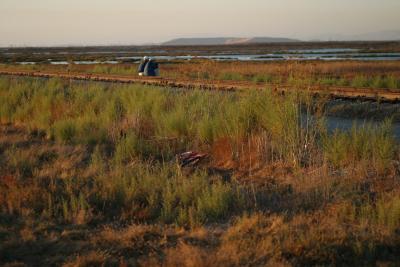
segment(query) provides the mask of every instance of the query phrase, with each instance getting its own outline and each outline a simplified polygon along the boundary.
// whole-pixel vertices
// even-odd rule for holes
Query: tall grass
[[[363,159],[374,160],[374,164],[385,166],[393,156],[394,141],[390,134],[390,122],[385,123],[380,129],[354,127],[350,133],[339,133],[322,140],[325,130],[318,118],[311,115],[317,107],[308,96],[293,93],[282,99],[275,96],[268,90],[257,92],[253,91],[228,94],[213,92],[185,91],[173,91],[135,85],[119,86],[96,83],[74,83],[70,88],[68,83],[55,79],[49,80],[0,78],[0,118],[2,122],[23,123],[31,128],[45,130],[50,138],[66,143],[85,144],[93,145],[111,143],[116,148],[117,162],[125,161],[134,155],[144,158],[172,159],[175,154],[185,150],[210,148],[217,140],[228,138],[237,151],[242,150],[243,141],[255,135],[262,137],[264,141],[263,153],[269,153],[270,157],[297,164],[307,162],[318,153],[323,152],[328,160],[337,166],[351,161]],[[325,142],[322,146],[318,145],[320,139]]]
[[[85,88],[80,84],[74,84],[72,88],[58,80],[51,80],[47,82],[39,80],[29,80],[22,86],[19,80],[11,82],[4,78],[1,92],[2,96],[2,110],[0,116],[2,121],[24,123],[33,128],[39,128],[48,132],[50,137],[66,143],[75,143],[92,144],[110,142],[117,144],[120,138],[126,138],[125,135],[135,136],[152,151],[160,149],[158,140],[167,139],[172,141],[160,146],[170,145],[160,150],[172,150],[176,152],[205,145],[210,145],[219,138],[229,137],[233,140],[239,140],[248,136],[253,133],[268,132],[271,137],[276,139],[276,146],[285,138],[284,143],[294,141],[295,133],[289,134],[289,129],[297,132],[300,128],[294,128],[298,122],[299,112],[299,105],[293,105],[291,100],[286,101],[282,107],[269,92],[247,93],[239,97],[237,94],[227,95],[219,93],[193,92],[172,93],[158,88],[144,88],[140,86],[124,86],[115,91],[112,85],[110,89],[101,84],[92,84]],[[287,153],[282,150],[281,154]]]
[[[306,265],[374,265],[381,261],[396,264],[398,260],[400,218],[398,144],[392,135],[391,122],[386,120],[380,125],[356,125],[349,131],[328,132],[324,123],[323,100],[296,93],[279,96],[268,90],[229,94],[216,92],[184,91],[143,86],[107,85],[100,83],[68,83],[58,80],[0,78],[0,120],[14,125],[0,125],[0,159],[0,221],[2,261],[23,260],[31,265],[34,254],[40,253],[39,263],[48,264],[48,256],[43,260],[39,250],[51,240],[57,240],[63,248],[85,247],[85,251],[97,251],[95,255],[74,259],[79,253],[78,249],[60,251],[58,246],[50,250],[61,265],[66,257],[71,264],[106,264],[106,258],[114,259],[112,264],[136,264],[151,265],[166,259],[169,265],[183,266],[193,263],[182,260],[196,258],[196,262],[205,266],[285,264]],[[177,154],[189,150],[207,153],[208,158],[195,167],[181,167]]]
[[[0,78],[0,118],[2,122],[25,124],[32,129],[38,129],[47,133],[47,138],[65,146],[82,145],[94,153],[80,164],[89,166],[93,173],[64,179],[58,177],[42,178],[13,186],[12,190],[4,190],[7,201],[1,203],[2,212],[9,214],[33,213],[69,222],[82,223],[103,218],[117,218],[142,221],[159,221],[189,226],[224,220],[247,209],[267,205],[257,199],[270,199],[253,191],[253,197],[249,197],[248,187],[234,182],[226,182],[222,177],[209,175],[205,170],[185,174],[176,162],[176,154],[191,150],[207,152],[214,161],[233,161],[236,168],[247,168],[250,172],[255,162],[260,166],[279,163],[296,169],[329,167],[342,169],[362,164],[381,176],[393,169],[392,163],[397,151],[397,144],[391,135],[390,121],[385,122],[381,127],[354,127],[352,131],[328,134],[317,111],[322,108],[310,96],[293,93],[284,97],[276,96],[270,90],[228,94],[216,92],[167,90],[162,88],[132,85],[106,85],[102,83],[68,83],[58,80]],[[24,179],[34,176],[38,163],[31,162],[26,166],[10,151],[5,160],[15,167],[14,174]],[[229,144],[222,149],[231,150],[228,158],[213,158],[213,150],[222,140]]]
[[[278,84],[285,83],[304,86],[317,85],[342,86],[367,87],[377,88],[400,89],[399,67],[397,62],[384,62],[380,61],[372,62],[365,61],[313,62],[222,62],[194,60],[195,61],[180,63],[175,62],[171,63],[163,62],[161,68],[161,76],[166,78],[187,79],[199,79],[243,81]],[[101,64],[89,66],[79,65],[74,65],[67,66],[73,71],[82,72],[129,75],[136,75],[137,64],[124,64],[108,65]],[[7,65],[7,68],[48,70],[50,71],[61,70],[68,67],[50,65],[20,66],[13,66]]]
[[[343,167],[350,164],[356,164],[363,161],[366,165],[367,169],[372,169],[380,173],[388,169],[395,155],[397,142],[394,139],[392,132],[391,124],[390,120],[385,120],[378,128],[367,124],[362,127],[355,125],[352,128],[351,132],[341,132],[337,131],[331,136],[327,136],[324,140],[324,151],[326,159],[336,167]]]
[[[116,66],[110,65],[95,65],[91,70],[91,72],[96,73],[116,74],[125,75],[136,75],[137,71],[137,69],[136,65],[133,65],[133,67],[130,63],[129,65],[120,65]]]
[[[188,176],[182,174],[180,168],[174,164],[149,164],[136,162],[128,167],[113,167],[114,174],[110,173],[99,172],[99,176],[88,179],[80,178],[61,179],[55,178],[51,181],[42,178],[23,184],[10,184],[7,191],[2,192],[7,201],[1,205],[1,213],[23,216],[36,213],[36,217],[50,219],[62,222],[81,224],[102,219],[134,220],[140,222],[160,221],[166,223],[175,223],[183,226],[194,227],[205,223],[218,222],[238,213],[245,207],[239,195],[238,185],[224,182],[218,177],[210,177],[204,172],[199,171]]]
[[[374,202],[348,204],[341,207],[340,215],[340,219],[345,221],[350,220],[354,221],[362,225],[374,225],[384,227],[392,233],[397,230],[400,226],[400,200],[398,194],[387,194],[380,197]]]

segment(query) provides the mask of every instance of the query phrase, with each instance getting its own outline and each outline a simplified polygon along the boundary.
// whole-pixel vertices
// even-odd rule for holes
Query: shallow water
[[[368,120],[358,119],[343,118],[330,116],[326,116],[328,117],[325,117],[326,121],[326,126],[329,133],[333,133],[336,130],[346,131],[350,131],[353,127],[359,127],[361,128],[367,126],[365,125],[369,125],[373,127],[378,127],[380,126],[382,122]],[[392,125],[393,135],[397,140],[400,140],[400,123],[393,123]]]
[[[350,52],[358,52],[359,50],[360,49],[346,48],[321,48],[319,49],[297,49],[287,50],[287,52],[294,53],[333,53]]]
[[[272,53],[268,54],[229,54],[207,55],[191,56],[193,55],[173,56],[168,56],[164,55],[151,57],[157,60],[165,60],[169,61],[174,60],[182,60],[205,59],[220,61],[264,61],[287,60],[335,60],[400,60],[400,53],[327,53]],[[124,61],[131,60],[136,61],[141,60],[142,56],[124,56],[115,58],[116,61]]]
[[[72,63],[79,65],[84,65],[101,64],[117,64],[121,62],[114,60],[100,61],[94,60],[92,61],[75,61]],[[67,65],[70,64],[66,61],[53,61],[49,60],[48,62],[53,65]],[[37,64],[34,62],[20,62],[17,64],[23,64],[21,65],[28,64]]]
[[[322,49],[303,49],[280,51],[264,54],[234,54],[229,51],[212,54],[202,55],[179,55],[175,56],[163,55],[156,55],[151,57],[155,59],[167,61],[178,60],[184,60],[205,59],[217,61],[305,61],[320,60],[324,61],[341,60],[375,61],[400,61],[400,53],[396,52],[388,53],[361,53],[358,49],[342,48],[324,48]],[[125,53],[129,53],[129,51],[112,51],[90,52],[75,52],[71,54],[115,54],[115,57],[105,61],[102,61],[97,59],[85,61],[75,61],[75,64],[117,64],[123,62],[135,62],[141,60],[143,55],[151,55],[151,53],[166,53],[166,51],[160,50],[158,51],[146,51],[140,52],[142,55],[126,56],[120,56],[117,54]],[[66,65],[69,63],[65,61],[54,61],[49,58],[48,63],[56,65]],[[33,62],[17,62],[20,64],[36,64]],[[58,54],[70,54],[70,52],[58,52]],[[49,52],[39,52],[45,54]],[[179,52],[176,49],[174,53]],[[192,51],[193,53],[197,53],[197,51]]]
[[[70,64],[66,61],[50,61],[50,64],[55,65],[67,65]]]
[[[35,62],[17,62],[17,64],[24,65],[34,65],[37,63]]]

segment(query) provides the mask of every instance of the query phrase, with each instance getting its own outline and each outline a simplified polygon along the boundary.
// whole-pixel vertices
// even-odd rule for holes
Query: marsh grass
[[[355,164],[362,162],[369,164],[367,168],[375,171],[380,174],[389,168],[395,155],[397,142],[394,139],[392,132],[391,124],[390,120],[385,120],[380,126],[376,127],[367,124],[361,127],[356,125],[353,126],[350,132],[341,132],[337,131],[332,135],[326,136],[323,142],[324,144],[325,158],[336,167],[343,167],[350,164]]]
[[[125,75],[134,75],[137,73],[137,69],[136,65],[121,65],[117,66],[109,65],[96,65],[96,66],[92,68],[91,72],[96,73],[116,74]]]
[[[180,168],[176,164],[162,165],[155,164],[150,168],[147,164],[135,163],[128,168],[124,167],[124,171],[116,169],[117,175],[113,177],[111,182],[107,176],[98,178],[96,183],[98,187],[96,191],[99,199],[95,202],[102,203],[107,203],[104,209],[112,209],[114,214],[118,214],[124,218],[135,218],[140,221],[147,220],[154,220],[161,221],[165,223],[175,223],[180,225],[194,227],[206,223],[219,221],[225,219],[241,210],[240,197],[237,197],[237,191],[234,184],[229,184],[222,181],[215,182],[203,172],[197,172],[187,176],[182,174]]]
[[[88,89],[81,83],[73,83],[72,87],[60,80],[19,79],[1,78],[1,121],[13,123],[25,123],[32,129],[41,129],[47,132],[49,137],[64,143],[93,145],[98,144],[113,144],[115,151],[115,161],[120,163],[139,158],[171,160],[175,154],[181,151],[201,148],[209,150],[214,142],[228,137],[237,155],[242,149],[242,142],[252,136],[260,136],[264,141],[263,153],[271,153],[270,157],[300,166],[305,163],[310,163],[314,157],[322,152],[327,160],[336,166],[343,166],[346,162],[373,161],[375,166],[385,169],[395,150],[395,142],[391,136],[390,122],[386,122],[378,130],[368,126],[362,127],[354,127],[350,133],[337,133],[324,139],[326,135],[322,120],[315,116],[316,105],[309,96],[296,93],[291,94],[283,99],[275,96],[268,90],[229,94],[194,91],[186,92],[173,92],[157,88],[143,87],[134,85],[120,86],[115,90],[114,85],[106,85],[99,83],[87,84]]]
[[[246,81],[258,83],[279,84],[289,84],[307,86],[315,85],[334,86],[348,86],[377,88],[400,89],[399,65],[396,61],[390,62],[379,61],[373,62],[363,61],[303,62],[220,62],[205,60],[195,60],[190,62],[162,62],[161,67],[161,76],[166,78],[185,79]],[[123,63],[115,65],[98,64],[90,66],[76,65],[74,64],[69,67],[72,71],[80,72],[114,74],[127,75],[136,75],[137,64],[132,64]],[[62,70],[66,71],[65,66],[44,65],[26,66],[17,66],[5,65],[6,68],[15,69],[29,69],[56,71]]]
[[[65,83],[59,80],[0,78],[0,120],[9,125],[1,125],[0,148],[0,222],[30,221],[52,225],[48,228],[39,224],[37,233],[24,229],[26,243],[20,238],[0,244],[1,251],[6,251],[5,261],[19,257],[19,246],[23,251],[38,236],[45,235],[47,244],[58,234],[53,229],[59,227],[86,227],[92,231],[92,236],[75,237],[59,236],[60,240],[83,242],[89,250],[98,249],[97,254],[81,254],[73,249],[65,253],[70,263],[97,262],[133,257],[131,263],[137,264],[139,254],[149,260],[181,265],[180,259],[195,254],[199,262],[210,265],[276,264],[321,265],[335,263],[339,265],[367,263],[383,260],[392,262],[398,250],[399,209],[398,186],[398,144],[392,135],[391,122],[387,120],[377,127],[355,125],[351,131],[328,133],[324,123],[324,100],[296,93],[279,96],[269,90],[228,93],[197,91],[184,91],[146,86],[93,83]],[[207,153],[209,159],[195,168],[182,168],[177,159],[178,154],[189,150]],[[122,225],[137,224],[125,230],[93,230],[92,226],[106,223],[125,229]],[[192,234],[202,228],[206,237],[185,236],[181,231],[188,231]],[[164,232],[156,227],[166,226],[183,227]]]
[[[2,120],[11,123],[26,123],[33,129],[40,129],[49,133],[49,138],[62,145],[85,145],[95,150],[87,164],[99,173],[85,182],[79,178],[56,182],[60,185],[49,191],[46,198],[47,208],[40,205],[34,208],[44,214],[60,217],[69,222],[87,221],[98,216],[116,216],[127,219],[160,220],[166,223],[176,223],[191,226],[222,220],[241,210],[243,199],[238,195],[241,189],[233,183],[227,183],[217,178],[209,177],[206,173],[197,172],[187,178],[175,164],[175,155],[188,150],[197,149],[209,151],[217,140],[228,138],[237,160],[241,160],[246,142],[256,136],[263,141],[257,146],[256,154],[270,153],[270,157],[263,157],[266,163],[278,160],[299,167],[309,165],[316,150],[317,133],[311,122],[305,128],[301,126],[300,117],[302,106],[310,106],[312,102],[304,96],[293,95],[283,99],[278,98],[269,91],[227,95],[223,93],[194,92],[173,92],[156,88],[136,86],[119,86],[117,91],[113,85],[109,87],[102,84],[87,84],[88,88],[79,83],[68,85],[59,80],[46,80],[28,79],[25,85],[30,89],[24,89],[24,79],[11,80],[4,78],[1,86],[2,103],[8,111],[1,114]],[[32,191],[41,189],[32,185],[27,198],[34,203],[39,203]],[[51,119],[43,123],[42,113]],[[18,90],[12,90],[13,83],[17,83]],[[101,155],[110,155],[105,160]],[[17,170],[25,169],[17,165]]]

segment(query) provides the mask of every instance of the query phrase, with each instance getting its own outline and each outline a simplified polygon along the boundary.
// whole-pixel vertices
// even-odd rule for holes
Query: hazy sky
[[[203,37],[222,36],[233,37],[270,36],[306,39],[339,34],[348,35],[387,30],[400,30],[400,0],[149,0],[145,1],[129,0],[0,0],[0,46],[17,45],[80,45],[103,44],[136,44],[165,41],[177,37]]]

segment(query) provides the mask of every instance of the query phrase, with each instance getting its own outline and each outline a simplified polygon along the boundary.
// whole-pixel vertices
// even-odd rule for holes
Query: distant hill
[[[243,44],[267,43],[278,43],[295,42],[299,42],[300,40],[293,39],[287,38],[262,37],[245,38],[226,37],[217,37],[213,38],[182,38],[174,39],[160,44],[166,46],[183,45],[181,46],[188,45],[222,45]]]

